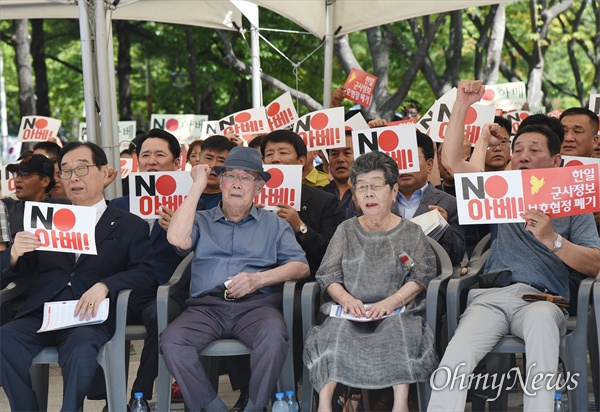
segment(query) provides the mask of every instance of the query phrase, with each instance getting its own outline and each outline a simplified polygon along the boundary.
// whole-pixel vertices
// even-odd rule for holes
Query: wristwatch
[[[562,236],[559,234],[556,240],[555,240],[553,244],[553,248],[551,251],[552,253],[556,253],[557,251],[561,249],[562,245]]]
[[[308,231],[308,226],[307,228],[306,224],[302,223],[299,228],[299,231],[295,233],[297,234],[295,235],[302,235],[307,233]]]

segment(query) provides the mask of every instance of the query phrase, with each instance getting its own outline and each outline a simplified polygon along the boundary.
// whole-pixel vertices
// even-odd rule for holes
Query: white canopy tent
[[[86,114],[96,113],[94,96],[98,96],[101,113],[111,113],[103,117],[102,140],[103,147],[118,146],[117,137],[116,95],[113,76],[107,75],[114,72],[114,61],[112,49],[112,32],[110,23],[112,19],[153,21],[191,25],[223,29],[228,29],[227,21],[234,21],[241,28],[241,15],[237,8],[228,0],[90,0],[77,2],[73,0],[1,0],[0,5],[0,19],[45,18],[80,18],[84,77],[84,91],[86,98]],[[332,82],[333,40],[335,35],[342,35],[366,28],[419,16],[493,4],[506,3],[516,0],[372,0],[367,1],[353,0],[246,0],[250,2],[273,11],[291,20],[319,38],[325,38],[324,106],[329,106]],[[93,19],[96,43],[92,44],[89,24]],[[258,48],[253,40],[253,62],[258,61]],[[253,89],[260,88],[260,83],[257,78],[253,83]],[[91,139],[95,141],[94,130],[87,129]],[[118,159],[118,150],[114,150],[113,159]],[[258,70],[255,66],[252,77],[257,77]],[[252,96],[261,95],[260,91],[254,90]],[[88,119],[87,124],[99,124]],[[251,17],[250,21],[259,21]]]

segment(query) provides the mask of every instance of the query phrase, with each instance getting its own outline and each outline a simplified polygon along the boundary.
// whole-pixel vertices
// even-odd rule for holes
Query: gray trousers
[[[190,299],[186,302],[188,306],[181,315],[172,322],[160,336],[160,350],[164,357],[167,367],[178,383],[182,393],[186,407],[192,411],[199,411],[217,396],[198,358],[198,352],[214,340],[222,338],[236,338],[253,348],[250,358],[251,374],[249,389],[249,395],[254,405],[261,408],[267,406],[277,382],[287,354],[288,346],[288,336],[281,311],[282,303],[282,293],[259,294],[237,301],[225,301],[222,296],[204,296]]]
[[[524,293],[540,293],[536,288],[522,284],[515,284],[504,288],[471,290],[468,297],[468,306],[460,319],[459,325],[445,352],[438,369],[432,376],[432,395],[427,411],[464,411],[468,389],[460,387],[460,377],[471,373],[479,362],[505,334],[513,334],[523,339],[526,345],[526,376],[522,376],[527,391],[524,395],[524,411],[553,411],[554,390],[558,365],[560,336],[566,332],[566,316],[558,306],[549,302],[527,302],[522,299]],[[509,380],[511,384],[515,379],[519,385],[519,379],[512,373]]]

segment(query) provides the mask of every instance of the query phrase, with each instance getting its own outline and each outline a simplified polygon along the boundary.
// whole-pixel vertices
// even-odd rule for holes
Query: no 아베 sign
[[[130,173],[129,178],[130,208],[130,212],[145,219],[154,219],[159,218],[158,210],[163,206],[175,211],[181,204],[188,194],[192,184],[192,179],[189,172],[176,171],[174,172],[144,172]]]
[[[528,210],[538,210],[553,218],[595,212],[600,210],[598,164],[590,164],[570,167],[507,171],[501,172],[456,174],[458,215],[460,224],[499,223],[524,222],[520,214]]]
[[[271,174],[271,179],[267,181],[259,194],[254,199],[254,204],[263,204],[265,210],[278,210],[277,204],[281,203],[289,205],[299,212],[300,208],[301,198],[302,170],[302,165],[264,165],[265,170]]]
[[[25,231],[35,234],[42,246],[37,250],[66,252],[96,255],[95,233],[96,213],[96,207],[52,204],[41,202],[26,202],[24,213],[24,227]]]
[[[398,169],[403,172],[416,172],[420,170],[418,156],[418,150],[416,138],[416,131],[414,123],[363,130],[353,131],[352,134],[354,153],[355,158],[363,154],[374,151],[380,151],[392,157],[398,164]]]

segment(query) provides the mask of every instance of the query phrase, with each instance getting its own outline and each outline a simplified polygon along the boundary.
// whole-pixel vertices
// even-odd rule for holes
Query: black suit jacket
[[[428,205],[436,205],[445,209],[448,214],[448,220],[449,226],[439,240],[440,245],[446,250],[453,264],[458,265],[462,260],[466,250],[464,233],[462,228],[459,224],[458,217],[456,198],[436,188],[429,182],[427,188],[424,193],[420,203],[414,215],[417,216],[429,212]]]
[[[308,228],[308,232],[304,235],[302,241],[297,235],[297,240],[306,254],[306,257],[309,264],[311,275],[306,281],[314,280],[315,274],[327,249],[330,240],[338,226],[339,220],[337,213],[337,209],[338,201],[334,195],[324,192],[322,189],[305,185],[302,185],[300,218]]]
[[[20,258],[14,271],[10,271],[9,262],[10,248],[2,254],[2,284],[6,284],[16,277],[37,272],[37,280],[29,289],[29,295],[15,317],[18,318],[42,309],[45,302],[51,301],[70,283],[74,295],[77,299],[97,282],[104,282],[108,288],[111,307],[108,323],[114,324],[115,306],[118,292],[123,289],[140,289],[153,287],[152,249],[149,238],[148,224],[141,219],[127,212],[120,210],[109,204],[107,208],[96,225],[95,236],[97,255],[81,255],[76,262],[74,253],[39,251],[27,253]]]

